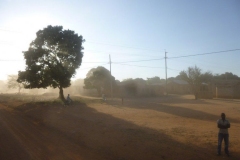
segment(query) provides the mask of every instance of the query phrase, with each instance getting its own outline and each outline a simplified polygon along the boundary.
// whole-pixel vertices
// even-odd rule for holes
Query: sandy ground
[[[6,98],[0,94],[0,159],[26,160],[30,159],[37,160],[105,160],[157,160],[162,159],[177,160],[204,160],[227,159],[240,160],[240,100],[217,99],[207,100],[194,100],[194,96],[178,96],[170,95],[165,97],[151,98],[132,98],[124,99],[123,104],[120,99],[107,100],[106,102],[99,100],[87,100],[81,97],[73,97],[81,101],[76,101],[70,106],[64,106],[60,103],[41,100],[41,102],[29,102],[20,98]],[[224,111],[231,124],[229,131],[230,135],[230,144],[229,148],[231,157],[227,157],[224,153],[220,156],[216,156],[217,140],[217,135],[218,131],[216,121]]]

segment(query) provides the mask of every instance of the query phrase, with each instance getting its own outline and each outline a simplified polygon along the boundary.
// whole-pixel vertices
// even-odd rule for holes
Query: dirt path
[[[30,157],[25,149],[19,141],[18,137],[16,137],[14,132],[11,128],[12,124],[10,126],[9,119],[12,119],[12,116],[1,106],[0,107],[0,139],[1,143],[0,148],[0,159],[29,159]]]
[[[19,159],[28,160],[54,160],[83,159],[100,159],[102,157],[94,155],[94,153],[89,151],[83,147],[79,144],[74,144],[76,143],[61,132],[56,131],[46,126],[42,123],[37,123],[25,117],[19,113],[13,112],[6,110],[6,106],[0,105],[0,138],[1,142],[0,149],[0,159],[21,160]]]

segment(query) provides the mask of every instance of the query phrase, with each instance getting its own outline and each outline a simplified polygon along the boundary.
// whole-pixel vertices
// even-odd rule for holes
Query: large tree
[[[116,87],[115,77],[111,76],[110,71],[105,68],[101,66],[96,67],[98,68],[92,68],[87,74],[85,79],[84,80],[84,88],[87,89],[97,89],[99,96],[101,96],[102,92],[106,94],[106,93],[110,93],[111,87],[111,82],[112,84],[112,89],[115,89]]]
[[[19,71],[17,81],[25,84],[24,88],[46,88],[49,86],[55,88],[59,88],[59,99],[65,100],[63,92],[63,88],[69,87],[71,85],[70,80],[76,74],[76,69],[80,67],[82,60],[83,55],[82,51],[83,49],[82,44],[84,41],[83,37],[70,30],[63,30],[63,26],[48,26],[42,30],[39,30],[36,34],[36,39],[31,42],[28,50],[23,52],[26,62],[26,66],[25,71]]]
[[[20,93],[21,89],[25,86],[21,83],[17,82],[18,76],[19,75],[8,75],[8,79],[7,84],[8,84],[8,88],[13,88],[13,89],[17,88],[18,89],[18,93]]]

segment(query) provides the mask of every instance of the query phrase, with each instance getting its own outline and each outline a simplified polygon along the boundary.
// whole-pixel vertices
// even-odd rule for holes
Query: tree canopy
[[[82,60],[83,55],[82,51],[83,49],[82,45],[84,41],[83,37],[78,35],[74,31],[70,30],[63,30],[63,26],[48,26],[42,30],[39,30],[36,34],[36,39],[31,42],[28,50],[23,52],[26,63],[25,71],[19,71],[17,81],[21,83],[25,82],[25,88],[45,88],[49,87],[58,88],[60,89],[59,96],[63,101],[65,99],[63,93],[63,88],[69,87],[71,85],[70,80],[76,74],[76,69],[80,67]]]
[[[159,77],[155,76],[156,77],[148,78],[147,79],[147,84],[154,84],[161,83],[161,81]]]
[[[201,78],[202,72],[201,74],[201,69],[196,66],[194,67],[187,67],[189,68],[185,71],[181,71],[179,75],[180,75],[181,78],[189,83],[193,92],[194,92],[195,98],[195,99],[199,98],[197,96],[199,89],[199,88],[201,84]]]
[[[233,74],[234,73],[228,72],[223,73],[225,74],[219,74],[221,75],[218,74],[214,75],[214,79],[219,80],[240,80],[240,76],[239,78],[238,76]]]
[[[208,83],[212,82],[213,78],[214,78],[213,74],[209,71],[208,72],[202,73],[200,77],[201,82]]]
[[[99,96],[104,92],[106,95],[106,93],[110,93],[111,85],[110,85],[112,80],[112,87],[115,88],[116,88],[116,86],[115,77],[111,76],[110,71],[105,68],[101,66],[96,67],[98,68],[92,68],[87,74],[85,79],[84,80],[84,88],[87,89],[97,89]]]

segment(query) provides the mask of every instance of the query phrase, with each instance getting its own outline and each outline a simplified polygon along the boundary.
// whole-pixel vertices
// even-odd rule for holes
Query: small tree
[[[19,71],[17,82],[27,84],[23,87],[28,88],[46,88],[49,86],[55,88],[59,88],[59,98],[64,101],[65,100],[63,92],[63,88],[69,87],[71,85],[70,80],[75,74],[77,69],[81,64],[83,55],[82,50],[83,49],[82,44],[84,41],[82,37],[77,35],[74,31],[68,30],[63,30],[63,26],[48,26],[48,27],[38,31],[36,34],[37,36],[35,40],[31,42],[28,51],[24,51],[24,57],[26,60],[26,66],[25,71]]]
[[[188,82],[191,87],[192,90],[195,96],[195,99],[198,99],[198,93],[200,88],[201,82],[201,69],[196,66],[194,67],[188,67],[188,70],[186,71],[181,71],[180,73],[180,77],[184,80]]]
[[[18,82],[17,81],[18,75],[8,75],[8,80],[7,85],[8,83],[8,88],[14,88],[12,89],[18,88],[18,93],[20,93],[21,89],[24,88],[24,85]]]
[[[111,77],[110,71],[105,68],[101,66],[100,66],[96,68],[92,68],[87,74],[85,79],[84,80],[84,88],[87,89],[97,89],[98,95],[101,96],[102,92],[106,92],[110,93],[111,87],[111,82],[109,81],[112,81],[112,87],[115,88],[116,88],[116,84],[115,79],[112,75]]]

